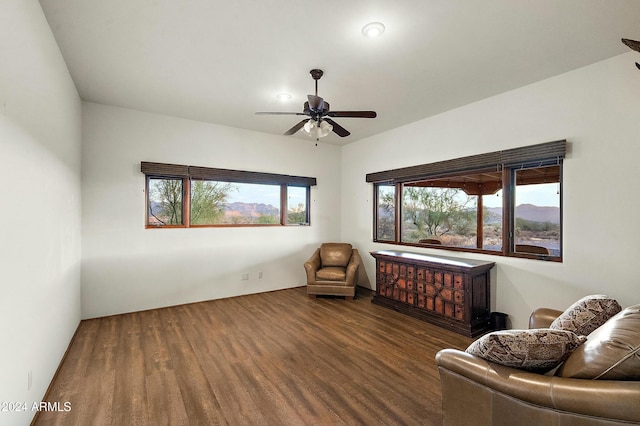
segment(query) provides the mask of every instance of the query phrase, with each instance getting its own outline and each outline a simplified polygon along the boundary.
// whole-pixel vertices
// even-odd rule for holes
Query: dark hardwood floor
[[[46,397],[50,403],[70,404],[70,411],[41,411],[34,420],[34,425],[338,425],[345,424],[382,425],[441,425],[441,392],[434,356],[442,347],[467,348],[471,339],[370,303],[372,292],[360,288],[354,301],[327,297],[307,298],[305,287],[297,288],[82,321]]]

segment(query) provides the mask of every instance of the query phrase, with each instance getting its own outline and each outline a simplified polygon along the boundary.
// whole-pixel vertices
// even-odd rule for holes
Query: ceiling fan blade
[[[320,110],[320,112],[323,108],[324,104],[323,98],[313,95],[308,95],[308,103],[311,110]]]
[[[350,135],[350,132],[329,118],[324,118],[324,120],[333,126],[333,132],[334,132],[341,137],[345,137]]]
[[[630,48],[636,51],[640,52],[640,42],[638,41],[623,38],[622,41],[622,42]]]
[[[301,129],[308,120],[306,118],[295,125],[286,132],[283,134],[288,136],[295,134],[297,131]]]
[[[256,115],[309,115],[305,113],[295,112],[255,112]]]
[[[376,118],[377,114],[375,111],[330,111],[325,115],[331,117],[340,117],[349,118],[347,117],[356,118]]]

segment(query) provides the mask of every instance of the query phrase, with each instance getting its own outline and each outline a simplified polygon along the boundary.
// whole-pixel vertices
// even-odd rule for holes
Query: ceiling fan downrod
[[[315,96],[318,96],[318,81],[323,75],[323,71],[319,69],[312,69],[310,72],[310,73],[312,77],[315,81]]]

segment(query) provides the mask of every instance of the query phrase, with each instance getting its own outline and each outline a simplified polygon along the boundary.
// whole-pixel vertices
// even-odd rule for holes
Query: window
[[[367,174],[367,181],[374,183],[374,241],[461,251],[473,251],[510,256],[562,261],[561,207],[562,163],[566,150],[566,140],[527,147],[377,173]]]
[[[447,187],[425,187],[420,185],[429,184],[428,180],[423,182],[411,183],[402,186],[403,201],[402,206],[403,221],[402,226],[402,242],[419,243],[429,239],[439,241],[435,244],[444,244],[448,246],[469,247],[475,247],[476,214],[477,208],[476,198],[467,194],[462,189]]]
[[[191,183],[191,225],[215,225],[280,224],[280,193],[281,189],[279,185],[273,185],[196,180]]]
[[[158,226],[174,226],[183,224],[183,195],[184,191],[182,179],[160,178],[148,178],[148,198],[147,202],[148,208],[147,223]]]
[[[234,189],[231,183],[223,182],[199,180],[192,180],[190,183],[190,223],[192,226],[199,225],[211,225],[225,223],[229,194]]]
[[[561,248],[560,235],[561,231],[560,190],[560,166],[548,166],[550,167],[530,168],[513,170],[515,183],[514,200],[515,211],[513,216],[515,221],[513,229],[514,251],[524,253],[533,253],[556,256],[560,256]]]
[[[289,185],[287,188],[287,224],[307,225],[309,221],[308,207],[309,205],[309,191],[307,187]]]
[[[383,241],[395,241],[395,229],[396,207],[395,186],[386,184],[381,184],[376,186],[376,198],[377,202],[376,215],[377,218],[376,223],[376,231],[377,239]]]
[[[189,166],[142,162],[141,171],[146,175],[146,203],[147,207],[146,226],[152,228],[227,226],[296,225],[309,225],[309,213],[310,187],[316,184],[316,179],[312,178]]]

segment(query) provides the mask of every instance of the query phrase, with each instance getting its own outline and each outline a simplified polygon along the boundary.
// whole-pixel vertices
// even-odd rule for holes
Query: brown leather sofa
[[[609,425],[640,424],[640,304],[624,310],[590,334],[587,341],[575,350],[556,372],[538,374],[490,362],[463,351],[445,348],[435,356],[441,379],[444,426],[461,425]],[[539,309],[530,316],[530,328],[547,328],[561,312],[549,309]],[[600,379],[578,378],[583,377],[600,377]]]
[[[353,299],[355,295],[355,290],[357,283],[358,271],[361,261],[358,250],[352,248],[351,244],[345,243],[323,243],[320,248],[316,249],[312,256],[304,265],[307,277],[307,294],[311,297],[318,295],[323,295],[344,296],[348,299]]]

